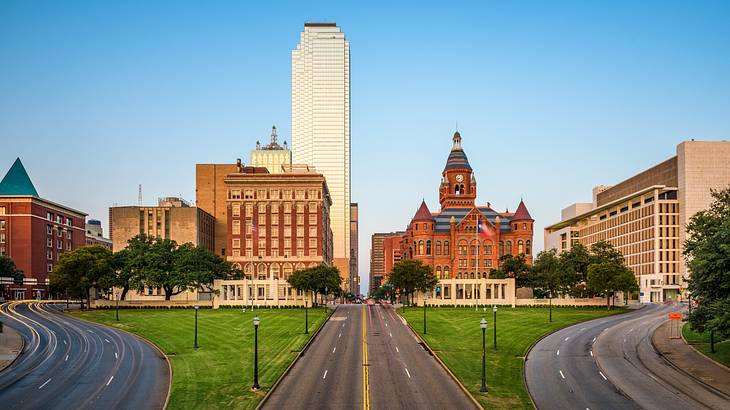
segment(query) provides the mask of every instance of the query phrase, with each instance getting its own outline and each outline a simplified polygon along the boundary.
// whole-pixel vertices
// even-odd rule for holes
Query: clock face
[[[459,174],[460,175],[457,175],[455,179],[456,179],[457,182],[462,182],[463,180],[463,175]]]

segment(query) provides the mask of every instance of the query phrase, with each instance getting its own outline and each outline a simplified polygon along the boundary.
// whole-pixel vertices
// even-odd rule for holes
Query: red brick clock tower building
[[[498,267],[500,256],[507,254],[515,255],[524,254],[528,263],[532,263],[533,221],[522,199],[514,213],[494,211],[489,203],[483,206],[476,205],[477,182],[462,146],[462,137],[457,131],[453,137],[453,145],[443,171],[439,191],[440,212],[432,213],[423,201],[407,228],[402,240],[402,253],[404,259],[411,258],[420,260],[425,264],[431,266],[438,279],[462,278],[467,279],[488,278],[491,270]]]

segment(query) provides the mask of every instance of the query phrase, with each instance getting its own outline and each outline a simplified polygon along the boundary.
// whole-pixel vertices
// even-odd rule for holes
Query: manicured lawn
[[[113,310],[106,310],[74,313],[78,317],[136,333],[153,342],[169,355],[173,370],[173,381],[169,409],[221,409],[226,408],[253,409],[294,358],[307,341],[328,315],[323,308],[309,310],[310,335],[304,335],[304,309],[247,309],[245,313],[240,309],[200,309],[199,314],[198,351],[193,350],[194,336],[194,313],[193,309],[177,310],[120,310],[120,322],[116,322]],[[253,381],[253,343],[254,331],[252,321],[257,314],[261,320],[259,331],[259,382],[262,388],[259,392],[250,391]]]
[[[430,307],[427,313],[427,334],[424,339],[481,404],[486,408],[512,409],[533,407],[523,382],[523,358],[529,346],[542,335],[572,324],[617,313],[623,312],[622,308],[608,311],[604,308],[553,308],[553,323],[548,322],[548,308],[522,308],[500,307],[497,316],[497,354],[493,350],[493,314],[490,306],[485,315],[481,307],[477,313],[473,308],[445,308]],[[481,380],[481,349],[482,337],[479,323],[483,316],[488,321],[487,334],[487,384],[489,391],[486,395],[479,392]],[[408,308],[403,314],[416,331],[422,335],[423,325],[423,308]]]
[[[710,344],[710,333],[708,332],[700,334],[691,330],[688,323],[685,323],[682,330],[685,340],[698,350],[710,358],[726,366],[730,366],[730,340],[720,340],[718,336],[715,339],[715,353],[711,353]]]

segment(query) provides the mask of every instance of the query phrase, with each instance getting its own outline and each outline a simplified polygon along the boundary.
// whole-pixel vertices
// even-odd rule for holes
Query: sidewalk
[[[3,333],[0,333],[0,371],[1,371],[11,364],[20,353],[23,347],[23,340],[19,333],[13,329],[7,326],[3,326]]]
[[[712,387],[730,396],[730,370],[718,364],[713,360],[698,352],[687,344],[683,339],[669,339],[671,330],[672,321],[668,320],[657,328],[652,338],[652,342],[656,349],[668,360],[675,366],[684,371],[691,376]],[[677,333],[675,328],[673,335]]]

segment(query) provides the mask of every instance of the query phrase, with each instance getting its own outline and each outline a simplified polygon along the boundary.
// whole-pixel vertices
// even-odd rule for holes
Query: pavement
[[[23,347],[23,340],[20,334],[12,328],[8,326],[4,326],[3,331],[0,335],[0,372],[12,363],[16,359]]]
[[[129,408],[134,409],[160,409],[164,407],[168,393],[170,380],[169,366],[160,352],[150,344],[130,334],[77,319],[62,313],[59,306],[45,303],[13,303],[0,304],[0,313],[6,326],[12,326],[25,340],[25,346],[22,353],[15,362],[0,373],[0,401],[3,409]]]
[[[533,347],[526,360],[525,375],[528,389],[538,409],[689,409],[730,409],[730,402],[727,398],[668,363],[652,345],[651,340],[655,329],[667,320],[667,314],[682,309],[676,305],[649,305],[635,312],[593,320],[563,329],[544,338]]]
[[[377,305],[340,305],[305,353],[295,364],[263,405],[263,409],[371,409],[475,409],[475,405],[469,397],[420,343],[407,325],[391,308]]]
[[[652,337],[652,342],[661,355],[676,367],[683,370],[691,376],[712,387],[718,390],[730,398],[730,369],[721,365],[689,346],[683,338],[671,338],[681,334],[681,328],[684,323],[680,321],[666,321],[656,329]]]

